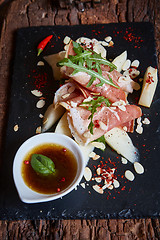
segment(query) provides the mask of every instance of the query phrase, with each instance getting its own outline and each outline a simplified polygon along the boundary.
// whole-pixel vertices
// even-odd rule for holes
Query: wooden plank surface
[[[105,0],[58,0],[20,0],[10,1],[0,0],[0,29],[1,33],[0,46],[0,125],[0,150],[3,150],[3,137],[5,133],[6,119],[12,71],[15,41],[15,30],[22,27],[46,25],[64,25],[87,24],[99,23],[122,22],[136,22],[149,21],[153,23],[155,27],[155,31],[157,52],[159,69],[160,69],[160,0]],[[19,221],[0,221],[0,239],[80,239],[84,240],[91,239],[118,239],[122,240],[135,239],[160,239],[160,224],[159,219],[145,219],[133,220],[129,219],[121,220],[107,220],[102,220],[37,220],[33,221],[29,220]]]

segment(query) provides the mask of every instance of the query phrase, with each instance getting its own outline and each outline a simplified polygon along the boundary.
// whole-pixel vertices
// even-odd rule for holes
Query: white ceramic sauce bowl
[[[85,165],[85,161],[83,157],[83,155],[80,148],[76,142],[70,138],[62,134],[52,133],[41,133],[30,138],[23,143],[18,150],[15,156],[13,164],[13,176],[16,187],[20,198],[23,202],[28,203],[34,203],[45,202],[57,199],[62,197],[69,193],[78,185],[82,178],[84,173]],[[77,173],[72,183],[65,189],[64,190],[57,193],[51,194],[41,194],[30,189],[25,183],[22,177],[22,172],[21,174],[22,167],[22,163],[26,154],[32,149],[37,146],[43,144],[47,144],[49,143],[53,143],[61,145],[70,150],[74,155],[77,161]]]

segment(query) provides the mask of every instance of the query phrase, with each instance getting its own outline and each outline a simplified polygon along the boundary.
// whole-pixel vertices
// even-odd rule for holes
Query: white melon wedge
[[[55,132],[56,133],[63,134],[67,136],[72,137],[71,131],[70,131],[67,119],[67,112],[65,112],[59,121],[56,127]]]
[[[140,98],[138,104],[146,107],[150,107],[152,102],[153,98],[156,88],[158,80],[157,71],[158,70],[154,68],[150,66],[149,66],[146,71],[144,76],[142,90]]]
[[[47,109],[44,115],[42,128],[42,132],[44,132],[51,128],[62,115],[64,113],[65,109],[61,106],[60,105],[56,108],[55,109],[52,103]]]
[[[57,63],[65,57],[66,51],[62,51],[56,54],[54,54],[47,56],[44,57],[45,60],[52,68],[53,73],[55,81],[56,80],[60,80],[61,73],[60,72],[60,67],[57,67]]]
[[[126,158],[128,160],[133,163],[134,162],[139,160],[139,154],[137,149],[133,144],[131,139],[127,133],[122,128],[118,128],[116,127],[107,132],[104,136],[107,144],[112,148],[119,154]]]
[[[120,72],[122,71],[122,67],[125,62],[127,59],[127,51],[124,51],[124,52],[115,58],[112,62],[117,68],[117,71]]]

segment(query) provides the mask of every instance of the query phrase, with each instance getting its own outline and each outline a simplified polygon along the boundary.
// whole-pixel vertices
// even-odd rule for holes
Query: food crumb
[[[17,132],[19,128],[19,127],[17,123],[14,127],[14,131]]]

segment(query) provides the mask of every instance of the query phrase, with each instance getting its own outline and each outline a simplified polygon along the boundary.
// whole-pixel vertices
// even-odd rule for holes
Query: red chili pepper
[[[47,44],[51,39],[53,36],[54,35],[51,35],[47,37],[40,42],[37,48],[38,52],[37,56],[39,56],[44,49]]]

